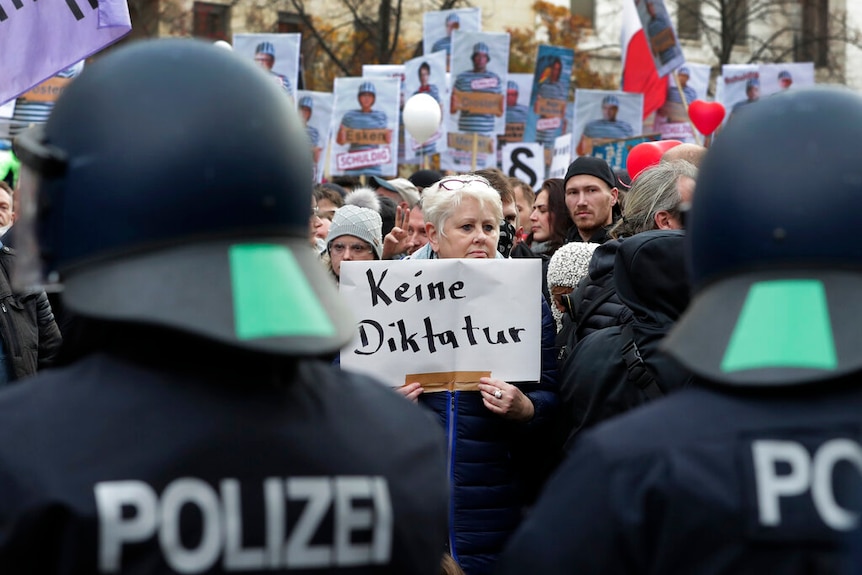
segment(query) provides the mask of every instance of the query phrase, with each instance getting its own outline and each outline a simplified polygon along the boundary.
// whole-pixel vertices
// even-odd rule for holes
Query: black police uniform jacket
[[[347,573],[436,574],[445,544],[447,500],[444,439],[438,425],[425,412],[369,378],[343,373],[316,361],[302,360],[268,374],[267,361],[225,362],[218,348],[210,350],[210,366],[183,360],[186,350],[166,346],[161,356],[132,351],[133,361],[115,354],[94,353],[67,368],[48,371],[0,396],[0,573]]]
[[[685,574],[789,574],[842,572],[842,542],[858,520],[862,459],[862,395],[858,375],[849,382],[821,383],[805,388],[776,388],[761,390],[693,386],[607,422],[579,436],[573,448],[501,558],[499,574],[620,574],[624,573]]]

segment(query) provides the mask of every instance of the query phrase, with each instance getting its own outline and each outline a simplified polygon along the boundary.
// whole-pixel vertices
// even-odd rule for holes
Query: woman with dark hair
[[[568,231],[573,222],[565,202],[565,193],[564,180],[559,178],[553,178],[545,181],[537,194],[530,217],[530,233],[527,239],[527,243],[534,255],[542,258],[542,280],[543,292],[550,307],[554,305],[547,286],[547,268],[551,257],[565,242]]]
[[[565,243],[567,232],[573,223],[565,202],[565,196],[564,181],[559,178],[553,178],[545,181],[536,196],[530,216],[530,233],[527,240],[530,247],[534,254],[550,257],[555,251]]]

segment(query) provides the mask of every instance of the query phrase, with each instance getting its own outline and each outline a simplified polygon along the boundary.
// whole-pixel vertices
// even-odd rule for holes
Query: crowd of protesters
[[[843,573],[859,565],[862,536],[855,533],[862,491],[858,373],[862,365],[857,325],[833,310],[839,298],[854,311],[860,259],[853,249],[852,194],[838,194],[834,231],[844,247],[813,241],[806,226],[828,205],[814,197],[812,165],[834,190],[855,192],[862,181],[859,162],[849,162],[862,98],[830,88],[802,91],[741,109],[712,148],[679,145],[630,181],[601,158],[580,156],[558,177],[531,186],[491,168],[462,174],[420,170],[405,178],[359,177],[301,186],[311,162],[297,115],[279,104],[279,92],[229,54],[178,40],[121,51],[69,91],[45,129],[31,128],[15,141],[24,163],[43,177],[24,191],[0,186],[0,385],[0,437],[0,568],[30,565],[35,572],[130,572],[298,571],[384,573]],[[338,352],[353,333],[337,291],[345,262],[388,260],[393,266],[453,259],[507,260],[536,258],[541,312],[538,379],[512,382],[486,374],[462,387],[437,389],[417,380],[389,390],[340,366]],[[222,131],[270,112],[290,129],[260,128],[279,154],[235,166],[242,171],[216,186],[203,177],[211,160],[187,150],[174,175],[186,188],[157,187],[155,202],[144,196],[142,174],[91,160],[137,142],[117,128],[107,140],[68,134],[93,123],[157,130],[202,112],[194,99],[163,116],[135,117],[123,106],[101,112],[93,98],[106,92],[142,105],[151,96],[172,99],[187,91],[216,94],[225,115],[212,130]],[[27,253],[66,275],[62,299],[75,314],[56,322],[45,291],[16,285],[9,270],[19,240]],[[183,194],[227,207],[239,189],[256,196],[245,214],[203,220]],[[18,193],[39,195],[39,229],[14,224]],[[224,90],[223,66],[249,83],[248,94]],[[106,212],[93,230],[84,229],[84,198]],[[162,208],[177,210],[163,228],[149,218]],[[775,110],[797,116],[793,127],[775,121]],[[205,71],[192,82],[186,72],[197,63]],[[273,187],[243,188],[252,176]],[[730,221],[750,205],[755,217]],[[765,191],[755,175],[774,174]],[[253,157],[259,134],[244,142]],[[128,206],[110,194],[128,190]],[[264,485],[255,498],[246,480]]]
[[[541,380],[518,383],[482,377],[474,390],[425,390],[420,382],[409,382],[395,391],[435,413],[449,437],[450,523],[447,550],[468,575],[493,573],[500,555],[564,453],[564,445],[584,429],[687,385],[690,378],[671,370],[656,349],[660,337],[653,334],[648,344],[641,337],[643,321],[636,321],[637,312],[652,305],[658,318],[647,324],[665,334],[687,301],[687,283],[680,249],[683,209],[691,203],[698,167],[669,155],[664,161],[642,172],[631,185],[624,170],[617,175],[603,159],[582,156],[571,164],[564,178],[547,179],[534,192],[528,184],[492,168],[456,175],[422,169],[408,178],[369,177],[364,186],[358,180],[318,186],[313,194],[318,206],[310,218],[309,242],[338,282],[340,265],[347,260],[419,260],[445,258],[535,258],[541,260],[542,310]],[[650,237],[648,258],[640,248],[625,256],[645,301],[631,301],[617,291],[613,270],[621,246],[638,233]],[[618,339],[629,333],[635,325],[643,359],[643,374],[656,374],[653,388],[645,390],[628,377]],[[379,200],[390,196],[398,203],[395,225],[384,225]],[[323,199],[335,189],[341,193],[332,201]],[[704,148],[686,146],[691,157]],[[321,206],[343,205],[325,213]],[[588,337],[595,332],[608,341]],[[660,285],[643,284],[651,277]]]

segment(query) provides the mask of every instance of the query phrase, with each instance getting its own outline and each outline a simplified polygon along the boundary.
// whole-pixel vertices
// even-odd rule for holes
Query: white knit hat
[[[357,237],[370,244],[375,254],[375,259],[381,259],[382,253],[382,218],[376,211],[353,205],[344,205],[335,211],[326,241],[328,250],[331,245],[332,241],[341,236],[349,235]]]
[[[590,262],[594,251],[601,244],[578,242],[571,242],[562,246],[554,253],[549,262],[547,272],[547,281],[549,292],[553,287],[563,286],[575,288],[580,280],[588,274]],[[559,331],[562,325],[562,314],[555,305],[550,307],[554,317]]]

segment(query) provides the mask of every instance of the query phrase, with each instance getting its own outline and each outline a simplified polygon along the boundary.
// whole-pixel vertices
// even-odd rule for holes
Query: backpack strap
[[[622,351],[622,356],[627,368],[629,380],[636,384],[645,394],[649,400],[654,400],[665,395],[660,387],[648,370],[641,356],[638,348],[635,342],[633,331],[631,324],[627,323],[621,327],[621,334],[625,342]]]

